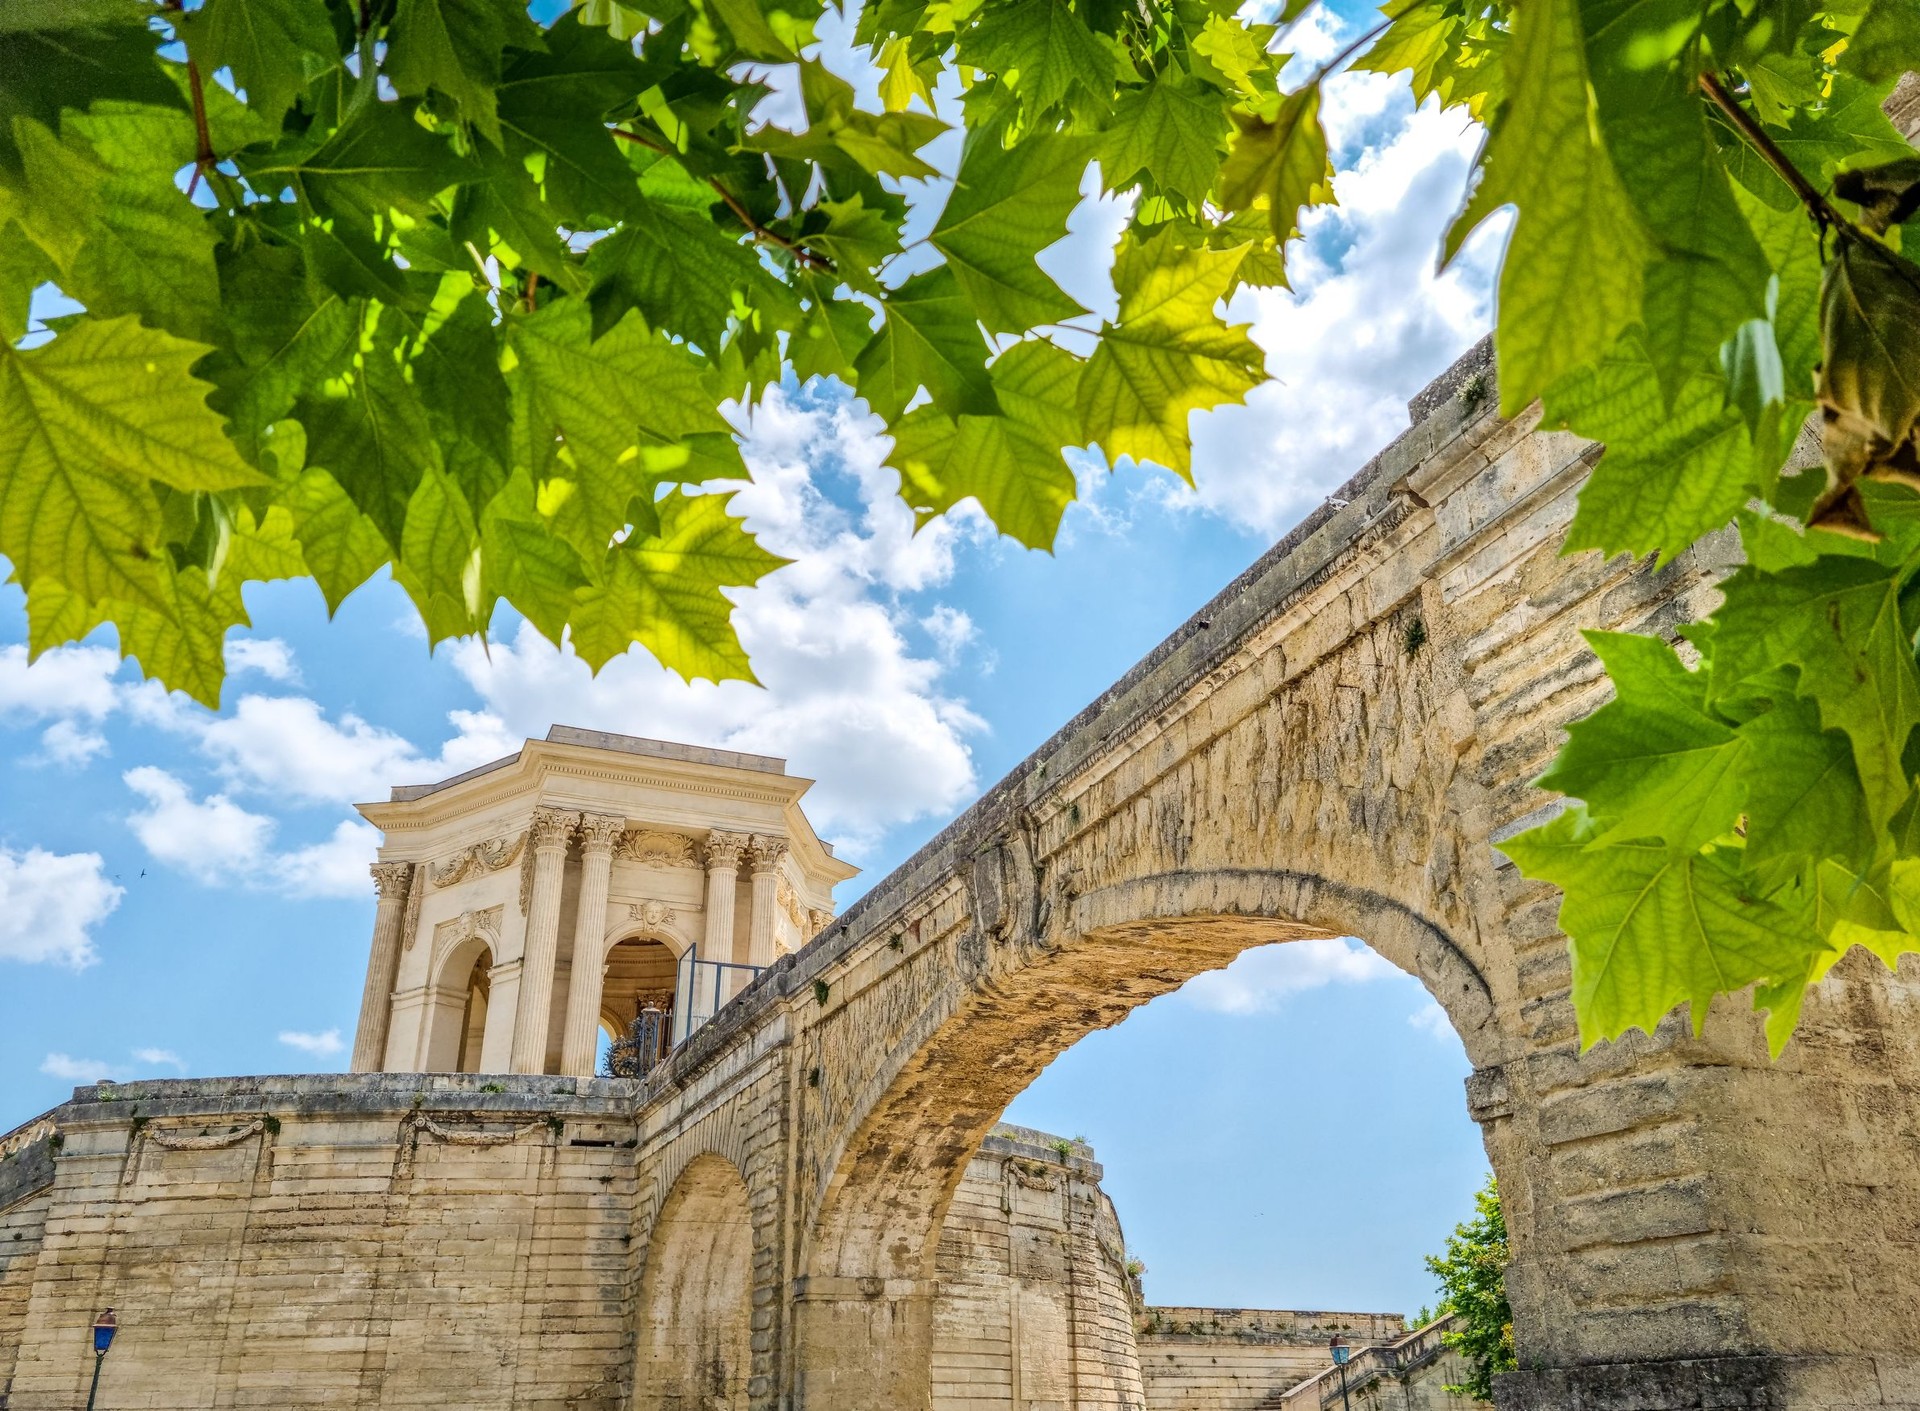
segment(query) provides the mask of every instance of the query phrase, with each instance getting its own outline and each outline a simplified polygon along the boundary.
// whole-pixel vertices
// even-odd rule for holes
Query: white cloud
[[[1402,977],[1402,972],[1357,939],[1309,939],[1260,947],[1243,953],[1227,968],[1198,976],[1179,991],[1181,998],[1203,1009],[1221,1013],[1248,1014],[1271,1012],[1291,995],[1335,984],[1362,984]]]
[[[1325,120],[1338,157],[1335,190],[1341,205],[1312,212],[1305,221],[1307,238],[1288,247],[1293,290],[1245,290],[1234,299],[1232,316],[1250,320],[1274,380],[1249,395],[1247,404],[1195,419],[1197,496],[1178,491],[1168,482],[1151,482],[1169,507],[1202,507],[1270,535],[1285,530],[1408,425],[1405,403],[1488,328],[1499,236],[1483,231],[1446,274],[1435,272],[1441,237],[1458,205],[1478,131],[1458,113],[1442,114],[1434,101],[1414,112],[1404,78],[1347,72],[1327,80]]]
[[[50,1076],[79,1084],[93,1083],[106,1079],[121,1079],[127,1071],[98,1059],[72,1057],[62,1052],[49,1052],[40,1067],[41,1072]]]
[[[636,650],[592,676],[570,650],[558,652],[528,626],[487,649],[469,640],[453,648],[453,662],[485,702],[487,725],[503,742],[542,734],[556,722],[784,756],[794,771],[819,781],[805,803],[816,826],[856,855],[893,826],[955,809],[974,792],[975,774],[967,740],[983,723],[941,684],[943,662],[914,654],[905,635],[917,620],[895,604],[894,595],[935,589],[953,575],[956,548],[990,534],[979,515],[962,511],[915,532],[912,514],[898,498],[877,421],[827,393],[773,391],[752,416],[745,449],[755,477],[732,501],[767,547],[795,562],[737,598],[735,622],[765,690],[740,682],[687,684]],[[852,504],[835,503],[821,487],[850,485]],[[469,722],[462,738],[481,738],[483,725]],[[938,618],[958,632],[960,613]]]
[[[96,853],[54,854],[36,847],[20,852],[0,846],[0,960],[55,963],[79,970],[97,961],[91,933],[118,905],[125,891],[105,878],[103,859]]]
[[[314,1057],[336,1056],[346,1048],[339,1029],[331,1028],[322,1032],[281,1031],[278,1035],[279,1042]]]
[[[327,840],[283,855],[273,862],[277,888],[294,896],[360,898],[370,896],[369,866],[375,859],[380,830],[361,820],[343,820]]]
[[[360,897],[368,894],[368,864],[374,859],[379,831],[361,820],[343,820],[325,841],[277,854],[272,846],[278,820],[245,809],[221,793],[198,799],[190,787],[175,775],[151,765],[127,771],[123,782],[144,801],[144,808],[128,817],[128,825],[153,857],[206,885],[236,885],[301,897]]]
[[[133,1049],[132,1055],[137,1062],[147,1066],[169,1066],[184,1071],[187,1065],[178,1054],[168,1049],[151,1047]]]
[[[15,644],[0,647],[0,717],[36,719],[78,716],[97,721],[111,712],[117,703],[115,677],[122,664],[117,651],[99,646],[63,646],[47,651],[29,666],[26,646]]]
[[[1438,1003],[1429,998],[1422,1007],[1409,1016],[1407,1021],[1410,1026],[1438,1040],[1456,1045],[1460,1043],[1459,1037],[1445,1012]]]
[[[919,620],[920,624],[933,640],[943,661],[952,663],[964,648],[978,638],[978,628],[968,614],[947,604],[937,604],[931,612]]]
[[[301,676],[291,648],[279,638],[229,638],[224,645],[224,660],[229,676],[253,672],[277,683],[299,683]]]
[[[41,736],[42,754],[47,761],[67,767],[82,767],[109,751],[109,743],[103,734],[79,724],[74,719],[61,719],[48,726]]]
[[[245,810],[220,793],[199,801],[179,778],[155,766],[142,766],[126,772],[123,782],[146,802],[145,809],[128,817],[128,824],[152,856],[207,885],[255,879],[275,828],[274,819]]]
[[[350,803],[383,796],[388,785],[408,777],[418,757],[408,740],[349,713],[334,724],[316,701],[304,697],[247,695],[238,702],[232,715],[208,721],[201,730],[201,747],[230,781],[289,801]]]

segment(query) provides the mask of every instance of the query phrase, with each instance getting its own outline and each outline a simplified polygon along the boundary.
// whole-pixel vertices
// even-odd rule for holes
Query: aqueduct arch
[[[726,1158],[709,1152],[691,1161],[675,1182],[654,1221],[638,1314],[634,1411],[746,1411],[752,1354],[751,1341],[752,1228],[747,1187],[741,1173]]]
[[[891,1075],[840,1152],[799,1256],[808,1293],[796,1307],[798,1346],[873,1346],[874,1357],[800,1366],[797,1387],[803,1405],[909,1406],[921,1404],[935,1289],[935,1253],[946,1211],[973,1154],[1009,1104],[1050,1063],[1088,1033],[1117,1024],[1135,1008],[1261,945],[1356,934],[1422,982],[1461,1032],[1475,1066],[1498,1061],[1491,995],[1478,971],[1443,931],[1375,893],[1297,872],[1243,868],[1155,875],[1077,898],[1065,911],[1061,930],[992,979],[984,978],[924,1038],[916,1033],[869,1081]]]

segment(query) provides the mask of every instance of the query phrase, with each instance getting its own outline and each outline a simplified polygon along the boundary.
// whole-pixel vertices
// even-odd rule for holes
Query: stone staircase
[[[1386,1344],[1357,1348],[1346,1365],[1344,1387],[1349,1400],[1380,1381],[1391,1379],[1403,1382],[1440,1359],[1446,1351],[1442,1336],[1454,1328],[1458,1320],[1451,1313]],[[1255,1411],[1317,1411],[1341,1405],[1343,1386],[1339,1367],[1330,1365],[1322,1372],[1261,1402]]]

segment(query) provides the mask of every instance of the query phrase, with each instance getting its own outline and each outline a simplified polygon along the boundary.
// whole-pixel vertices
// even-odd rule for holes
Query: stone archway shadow
[[[653,1224],[640,1288],[633,1411],[746,1411],[751,1370],[752,1228],[747,1185],[733,1162],[710,1151],[693,1159],[677,1177]]]

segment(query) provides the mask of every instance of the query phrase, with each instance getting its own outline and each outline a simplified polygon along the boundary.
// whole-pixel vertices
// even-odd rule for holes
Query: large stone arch
[[[680,1171],[652,1223],[637,1311],[634,1411],[746,1411],[752,1374],[753,1228],[747,1183],[736,1164],[710,1150],[694,1158]]]
[[[1377,891],[1298,870],[1230,868],[1152,874],[1077,896],[1055,911],[1049,936],[1002,942],[1012,954],[960,992],[941,994],[872,1073],[855,1103],[862,1116],[824,1163],[831,1173],[801,1234],[796,1334],[798,1406],[814,1411],[926,1405],[935,1250],[947,1209],[974,1151],[1011,1102],[1047,1065],[1086,1034],[1118,1022],[1134,1009],[1255,947],[1303,939],[1357,936],[1422,984],[1445,1011],[1477,1066],[1499,1063],[1503,1048],[1488,982],[1461,946],[1436,921]],[[962,931],[952,942],[961,966],[978,935]],[[860,1359],[816,1352],[853,1346],[872,1349]]]

